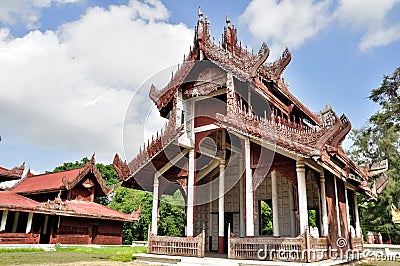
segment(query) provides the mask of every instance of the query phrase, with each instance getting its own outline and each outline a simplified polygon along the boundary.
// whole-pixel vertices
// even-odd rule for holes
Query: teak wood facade
[[[84,167],[67,171],[37,175],[32,175],[29,170],[27,175],[8,191],[0,191],[0,215],[1,219],[0,230],[0,244],[88,244],[121,245],[122,241],[123,222],[133,222],[138,220],[140,211],[134,212],[130,215],[116,211],[94,202],[95,196],[107,196],[113,189],[106,187],[93,158]]]
[[[194,256],[186,250],[179,249],[180,243],[186,240],[192,243],[194,236],[201,235],[203,226],[207,235],[203,243],[207,250],[227,253],[230,258],[256,258],[259,251],[267,246],[265,252],[270,252],[269,247],[296,250],[300,253],[312,249],[362,249],[361,232],[357,207],[356,193],[364,193],[376,199],[388,181],[384,174],[387,167],[384,163],[366,168],[361,168],[348,158],[341,147],[342,142],[351,128],[351,124],[345,115],[339,117],[330,106],[315,114],[293,96],[281,75],[291,59],[291,53],[287,48],[276,62],[266,63],[270,50],[264,43],[256,54],[246,50],[238,40],[237,30],[227,17],[222,40],[218,46],[210,39],[210,23],[200,11],[192,47],[167,86],[161,89],[151,86],[149,94],[162,116],[168,120],[166,128],[149,142],[129,164],[123,163],[117,154],[114,160],[114,167],[118,173],[123,186],[153,191],[152,225],[149,240],[149,251]],[[186,238],[157,237],[158,201],[162,193],[172,193],[178,189],[182,191],[186,200]],[[260,208],[262,201],[269,203],[273,213],[273,233],[268,236],[262,235]],[[368,178],[383,173],[382,182],[371,187],[368,183]],[[309,210],[315,211],[317,227],[309,229]],[[169,243],[167,249],[152,247],[153,243]],[[309,262],[313,258],[298,259]],[[280,259],[273,255],[269,259]]]

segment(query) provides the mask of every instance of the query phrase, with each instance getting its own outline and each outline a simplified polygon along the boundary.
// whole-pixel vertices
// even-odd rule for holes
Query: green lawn
[[[116,261],[125,262],[132,261],[134,253],[146,253],[146,247],[104,247],[100,248],[84,247],[57,247],[55,251],[44,251],[40,249],[16,249],[0,248],[0,265],[13,265],[28,264],[32,265],[36,264],[55,263],[53,264],[62,263],[70,263],[86,261]]]

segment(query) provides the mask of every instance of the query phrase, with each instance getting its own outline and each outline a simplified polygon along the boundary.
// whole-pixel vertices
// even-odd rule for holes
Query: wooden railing
[[[149,233],[147,251],[147,253],[155,254],[172,255],[186,256],[199,257],[204,257],[205,247],[205,231],[203,230],[201,234],[193,238],[183,237],[159,236]]]
[[[363,250],[363,242],[362,237],[354,237],[352,238],[351,239],[351,249],[354,251],[358,251],[362,252]]]
[[[0,233],[0,244],[38,244],[40,239],[40,235],[39,234],[27,233],[29,234],[23,233]]]
[[[326,259],[328,248],[328,238],[314,238],[310,236],[308,232],[306,233],[294,238],[281,238],[267,237],[245,238],[239,238],[232,234],[230,234],[228,241],[228,259],[244,259],[267,260],[289,261],[304,262],[311,262]]]

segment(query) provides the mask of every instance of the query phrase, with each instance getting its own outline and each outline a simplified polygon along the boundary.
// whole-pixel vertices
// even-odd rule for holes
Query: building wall
[[[54,242],[58,242],[64,244],[91,244],[114,245],[122,245],[122,227],[123,223],[118,221],[113,221],[111,224],[109,221],[97,219],[89,219],[70,217],[61,217],[60,224],[57,233],[57,237],[51,241]]]

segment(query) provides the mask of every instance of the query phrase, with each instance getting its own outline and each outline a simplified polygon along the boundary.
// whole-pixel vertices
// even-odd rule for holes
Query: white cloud
[[[334,15],[343,26],[348,26],[353,30],[363,32],[363,36],[360,41],[359,45],[360,51],[366,51],[375,47],[389,44],[400,39],[400,23],[390,24],[388,19],[388,15],[400,1],[400,0],[383,0],[379,1],[373,0],[340,0],[339,5]]]
[[[82,0],[17,0],[19,1],[11,0],[2,0],[0,3],[0,21],[6,24],[11,25],[21,23],[25,25],[29,29],[33,29],[38,27],[38,21],[41,15],[41,9],[50,7],[52,3],[54,3],[59,5],[78,2]]]
[[[329,20],[329,0],[320,1],[316,2],[311,0],[284,0],[280,1],[272,0],[253,0],[247,7],[245,11],[240,17],[240,21],[246,25],[253,36],[260,41],[267,41],[272,47],[272,53],[280,52],[286,45],[291,49],[295,49],[301,46],[307,40],[319,32],[326,25]]]
[[[376,47],[389,44],[400,39],[400,21],[389,21],[389,15],[400,2],[400,0],[340,0],[336,1],[326,0],[317,1],[313,0],[252,0],[242,15],[240,21],[245,24],[252,35],[259,41],[267,41],[272,47],[272,52],[275,57],[286,45],[291,49],[296,49],[303,45],[306,41],[325,29],[330,24],[337,24],[342,25],[344,30],[351,30],[361,32],[362,36],[359,43],[359,49],[364,52]]]
[[[135,9],[137,2],[133,0],[130,5],[113,6],[108,9],[98,8],[89,9],[80,20],[62,26],[56,31],[33,31],[20,38],[13,38],[6,29],[0,29],[0,89],[0,124],[10,132],[39,145],[46,145],[86,155],[96,151],[96,160],[109,162],[115,152],[122,153],[122,135],[124,116],[133,92],[146,78],[169,65],[178,63],[188,49],[193,36],[192,31],[185,26],[168,24],[163,20],[155,22],[147,15],[143,18],[139,11]],[[140,116],[139,112],[148,112],[148,106],[142,103],[149,98],[147,89],[136,95],[134,104],[130,107],[131,116]],[[168,14],[162,14],[167,9],[158,1],[153,1],[146,7],[150,10],[154,9],[157,20],[168,18]],[[138,123],[135,128],[136,140],[129,149],[136,150],[143,141],[143,128]]]

